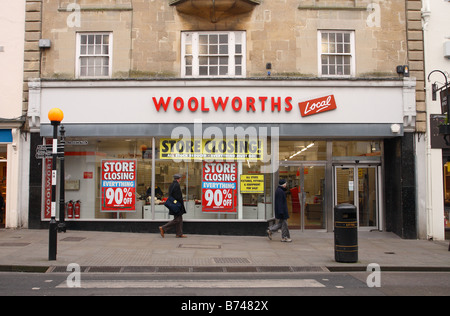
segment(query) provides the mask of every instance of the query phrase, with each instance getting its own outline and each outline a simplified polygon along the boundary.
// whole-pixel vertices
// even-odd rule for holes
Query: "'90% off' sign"
[[[102,160],[102,211],[135,211],[136,174],[136,160]]]
[[[223,190],[219,189],[211,190],[213,189],[209,189],[204,192],[204,197],[207,203],[206,205],[207,207],[211,207],[212,206],[217,208],[228,207],[233,206],[233,195],[230,190],[225,189]]]
[[[131,193],[131,188],[107,188],[106,191],[106,205],[112,207],[119,207],[117,206],[124,207],[129,206],[133,204],[133,197],[134,195],[132,191]]]
[[[219,162],[211,163],[204,162],[203,167],[202,198],[202,212],[224,212],[231,213],[236,212],[236,202],[237,180],[237,168],[236,163]]]

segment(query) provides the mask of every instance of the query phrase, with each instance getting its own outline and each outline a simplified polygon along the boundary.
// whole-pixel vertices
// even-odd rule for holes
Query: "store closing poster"
[[[202,212],[236,213],[237,209],[237,162],[203,162],[202,196]]]
[[[110,212],[116,211],[119,212],[135,212],[136,188],[136,174],[137,160],[102,160],[102,173],[101,184],[102,194],[101,211]]]

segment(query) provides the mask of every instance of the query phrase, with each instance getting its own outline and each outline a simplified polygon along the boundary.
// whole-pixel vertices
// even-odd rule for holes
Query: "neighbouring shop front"
[[[6,197],[7,177],[7,146],[5,145],[0,144],[0,227],[5,227],[6,215]]]
[[[392,143],[403,139],[407,129],[413,126],[414,84],[401,80],[311,80],[128,81],[42,81],[40,91],[40,135],[32,137],[33,148],[51,141],[52,129],[46,115],[51,108],[58,107],[64,112],[63,124],[66,131],[65,162],[65,199],[67,203],[66,220],[69,229],[157,232],[157,227],[170,218],[163,204],[174,174],[182,175],[181,185],[187,211],[185,217],[185,233],[262,235],[273,216],[273,195],[280,178],[287,179],[288,185],[289,224],[292,229],[333,231],[333,209],[336,204],[349,203],[357,206],[359,229],[386,230],[390,216],[385,201],[386,182],[392,176],[384,171],[392,163],[385,159],[385,142]],[[42,169],[41,200],[31,202],[30,217],[35,226],[44,227],[50,218],[51,157],[36,157],[35,163]],[[35,180],[40,176],[36,167]]]
[[[13,140],[12,135],[12,129],[0,129],[0,228],[5,227],[6,219],[7,186],[8,172],[7,174],[8,158],[8,144],[11,144]]]

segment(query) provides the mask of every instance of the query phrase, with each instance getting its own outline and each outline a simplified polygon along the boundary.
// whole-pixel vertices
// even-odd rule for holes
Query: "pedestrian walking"
[[[159,227],[160,233],[163,238],[165,233],[172,228],[175,227],[176,231],[176,238],[187,238],[183,233],[183,216],[186,212],[184,205],[182,193],[180,185],[181,175],[175,173],[173,182],[169,188],[169,196],[172,196],[177,202],[181,203],[181,210],[178,214],[174,214],[174,219],[166,224]],[[171,215],[173,214],[168,213]]]
[[[278,187],[275,194],[275,217],[277,221],[274,225],[270,226],[266,231],[269,239],[272,240],[272,233],[278,231],[281,227],[281,232],[282,242],[292,242],[290,237],[290,233],[288,228],[287,219],[289,218],[287,202],[286,194],[287,186],[286,180],[280,179]]]

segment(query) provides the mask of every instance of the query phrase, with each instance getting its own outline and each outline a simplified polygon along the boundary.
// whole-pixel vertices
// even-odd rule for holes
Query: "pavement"
[[[291,230],[292,243],[280,242],[280,234],[275,234],[272,241],[266,237],[203,235],[190,235],[186,238],[175,238],[175,235],[167,234],[163,239],[158,232],[152,234],[87,231],[68,231],[57,235],[57,260],[48,261],[48,230],[16,229],[0,229],[0,271],[49,272],[65,272],[70,263],[77,263],[84,272],[189,272],[306,272],[335,271],[365,271],[370,263],[377,263],[383,271],[450,271],[450,254],[448,241],[405,240],[392,233],[384,232],[358,232],[358,263],[339,263],[334,260],[334,233]]]

